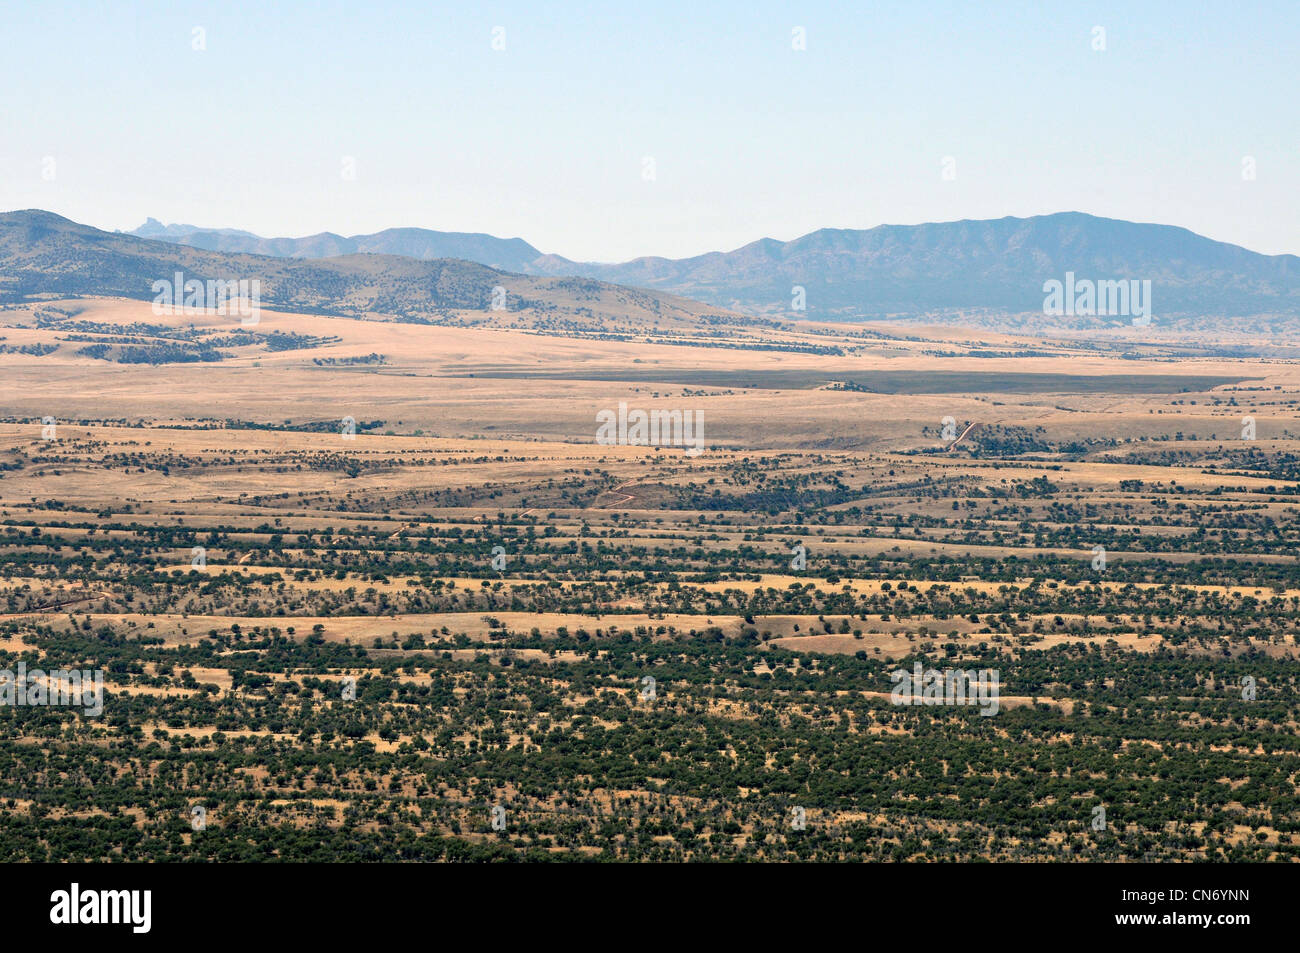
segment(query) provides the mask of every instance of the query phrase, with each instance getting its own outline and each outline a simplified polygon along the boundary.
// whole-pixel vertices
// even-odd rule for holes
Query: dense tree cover
[[[193,475],[273,484],[196,513],[186,505],[5,496],[0,509],[0,669],[103,669],[107,686],[102,717],[63,707],[0,707],[0,860],[653,860],[1300,859],[1297,645],[1300,641],[1300,522],[1287,491],[1262,483],[1291,472],[1283,455],[1233,451],[1216,464],[1244,475],[1190,489],[1175,468],[1098,495],[1073,484],[1030,432],[991,430],[959,469],[933,473],[926,457],[757,452],[695,462],[669,458],[545,468],[519,449],[285,449],[275,442],[289,424],[209,421],[187,427],[260,430],[261,450],[217,438],[211,450],[162,450],[152,427],[17,448],[0,459],[0,489],[16,474],[87,470],[177,482]],[[915,664],[998,671],[1001,710],[891,704],[892,671]],[[277,474],[319,472],[329,488],[313,493],[274,488]],[[482,479],[482,473],[529,467],[528,480]],[[807,547],[807,566],[791,568],[794,545]],[[372,625],[365,640],[346,635],[357,621]],[[1023,456],[1009,476],[1002,453]]]
[[[1253,652],[1227,659],[1169,650],[1146,654],[1075,645],[963,657],[961,666],[1000,668],[1003,696],[1037,699],[985,719],[972,708],[897,707],[884,698],[895,663],[865,656],[817,656],[763,647],[754,639],[655,640],[626,633],[594,643],[514,639],[469,659],[416,651],[368,659],[362,648],[290,640],[286,635],[219,633],[192,646],[169,648],[104,632],[40,636],[43,665],[105,664],[117,682],[100,721],[61,709],[13,709],[0,724],[0,783],[9,817],[0,839],[4,859],[156,858],[402,859],[591,856],[609,859],[893,859],[1003,857],[1298,859],[1300,740],[1285,724],[1294,717],[1298,687],[1294,665]],[[339,675],[365,667],[352,702],[341,697]],[[192,673],[228,672],[234,689],[223,692]],[[191,831],[189,809],[199,803],[208,810],[208,828]],[[1244,702],[1237,687],[1245,674],[1257,680],[1258,698]],[[507,809],[507,830],[492,831],[490,807]],[[793,830],[788,821],[795,806],[806,809],[807,829]],[[1104,833],[1089,826],[1098,805],[1109,819]],[[656,699],[640,694],[646,673],[657,679]]]

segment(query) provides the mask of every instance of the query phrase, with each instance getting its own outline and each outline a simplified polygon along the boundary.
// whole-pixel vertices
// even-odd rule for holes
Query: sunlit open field
[[[641,324],[618,340],[511,316],[517,328],[415,324],[265,311],[251,328],[217,315],[155,316],[148,302],[68,299],[0,311],[0,655],[8,665],[105,669],[104,717],[29,707],[4,712],[2,779],[33,794],[0,802],[7,824],[32,828],[30,858],[418,858],[537,856],[649,859],[1297,858],[1296,654],[1300,651],[1300,518],[1300,369],[1291,361],[1223,356],[1216,341],[1097,345],[934,328],[785,323],[709,333]],[[1000,709],[896,704],[891,673],[917,665],[998,672]],[[597,443],[598,415],[620,405],[702,417],[700,448]],[[223,837],[197,836],[187,817],[197,803]],[[1112,820],[1105,838],[1089,825],[1098,804]],[[1169,348],[1194,345],[1207,354],[1170,362]],[[504,806],[510,825],[493,828],[491,806]],[[792,809],[804,809],[809,828],[791,829]]]

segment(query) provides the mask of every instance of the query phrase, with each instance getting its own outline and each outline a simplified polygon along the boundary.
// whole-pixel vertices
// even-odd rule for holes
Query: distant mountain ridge
[[[808,313],[862,318],[979,308],[1023,312],[1042,310],[1044,281],[1064,279],[1067,272],[1089,280],[1151,280],[1156,314],[1217,315],[1300,312],[1300,257],[1261,255],[1172,226],[1140,224],[1074,213],[908,226],[883,226],[868,230],[824,229],[786,243],[763,239],[726,254],[715,253],[679,261],[648,259],[582,270],[580,274],[650,288],[665,288],[709,303],[738,305],[745,310],[768,314],[789,309],[794,286],[805,288]]]
[[[500,239],[487,235],[400,228],[348,239],[329,233],[298,239],[266,239],[233,230],[184,230],[188,226],[163,226],[152,219],[136,233],[198,247],[292,257],[319,258],[362,251],[420,258],[454,257],[529,275],[570,275],[669,292],[721,307],[767,316],[860,319],[921,316],[966,309],[991,309],[1017,313],[1043,310],[1045,281],[1064,279],[1067,272],[1092,281],[1151,280],[1154,315],[1217,316],[1300,313],[1300,256],[1267,256],[1203,237],[1181,227],[1106,219],[1075,211],[1040,216],[854,229],[822,229],[787,242],[764,238],[729,252],[714,252],[679,260],[650,256],[620,263],[575,262],[558,255],[544,254],[522,239]],[[795,310],[796,289],[803,289],[806,311]]]
[[[204,229],[186,225],[165,225],[150,217],[145,224],[127,234],[215,251],[293,258],[324,258],[355,254],[397,255],[424,260],[454,258],[518,273],[539,274],[527,267],[543,255],[537,249],[521,239],[501,239],[482,233],[442,232],[418,228],[390,228],[374,234],[345,237],[331,232],[298,238],[263,238],[252,233],[233,229]]]
[[[526,310],[539,321],[597,325],[623,319],[650,323],[744,320],[663,292],[624,288],[594,279],[521,275],[466,260],[358,253],[324,258],[292,258],[203,249],[175,242],[100,230],[39,209],[0,213],[0,302],[24,301],[40,295],[109,296],[154,300],[154,282],[173,284],[178,271],[184,281],[260,281],[260,307],[359,316],[380,315],[418,322],[458,321],[457,314],[476,310],[493,321],[511,321],[511,315]]]

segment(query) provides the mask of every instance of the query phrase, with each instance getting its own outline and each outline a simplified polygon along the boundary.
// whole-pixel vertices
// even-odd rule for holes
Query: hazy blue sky
[[[789,239],[823,226],[854,227],[1079,210],[1118,218],[1176,224],[1265,253],[1300,253],[1300,10],[1298,2],[898,3],[637,2],[633,3],[15,3],[0,8],[0,209],[42,207],[103,228],[133,228],[146,218],[293,236],[328,230],[349,234],[405,225],[523,237],[543,250],[585,260],[617,260],[647,254],[681,256],[736,247],[762,236]],[[806,28],[807,50],[791,49],[794,27]],[[1244,156],[1255,157],[1256,179],[1242,179]],[[1105,52],[1093,50],[1095,26],[1105,28]],[[505,50],[493,50],[493,27],[504,27]],[[955,159],[955,179],[942,178],[945,156]],[[643,178],[644,157],[654,157],[654,181]],[[344,178],[344,157],[353,157],[355,178]]]

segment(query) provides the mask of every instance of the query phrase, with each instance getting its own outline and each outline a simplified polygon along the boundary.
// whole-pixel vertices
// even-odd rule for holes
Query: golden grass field
[[[430,511],[417,494],[491,485],[503,501],[437,505],[438,514],[472,531],[502,511],[542,514],[564,538],[576,535],[584,524],[610,525],[621,513],[647,521],[624,536],[627,545],[661,546],[689,529],[693,515],[663,506],[662,490],[727,470],[758,450],[791,469],[824,472],[849,465],[867,480],[902,483],[889,472],[923,473],[930,478],[1000,482],[1032,479],[1046,470],[1043,462],[985,461],[948,453],[918,458],[898,452],[941,447],[938,422],[943,418],[1039,429],[1060,441],[1113,436],[1122,446],[1052,463],[1050,473],[1090,501],[1142,507],[1143,493],[1121,489],[1121,480],[1155,484],[1171,478],[1169,467],[1111,462],[1127,445],[1184,435],[1202,453],[1233,443],[1243,415],[1256,417],[1259,448],[1295,450],[1300,368],[1291,362],[1219,358],[1169,364],[1154,345],[1150,362],[1091,354],[1071,344],[939,328],[808,325],[780,333],[730,328],[727,348],[554,337],[528,330],[417,325],[264,311],[254,333],[295,333],[329,339],[323,346],[270,353],[245,345],[217,364],[126,365],[78,355],[66,331],[33,327],[32,308],[5,310],[4,344],[57,344],[52,354],[1,354],[3,401],[11,422],[0,424],[0,449],[49,450],[38,421],[48,414],[58,421],[58,449],[84,452],[76,461],[40,462],[0,481],[3,502],[16,512],[46,498],[113,510],[125,502],[141,522],[221,522],[253,542],[268,513],[289,517],[297,530],[370,522],[367,513],[383,512],[395,540]],[[1119,380],[1143,376],[1244,381],[1186,393],[875,394],[832,389],[830,382],[882,368],[891,372],[1058,375]],[[709,454],[692,461],[680,449],[595,445],[595,413],[621,401],[640,407],[690,407],[704,414]],[[817,529],[817,552],[861,556],[894,553],[1000,557],[1028,547],[979,544],[930,533],[923,541],[886,533]],[[78,320],[123,330],[144,325],[229,330],[230,316],[155,316],[148,302],[88,298],[62,304]],[[583,507],[522,505],[539,482],[596,468],[618,482]],[[357,640],[442,626],[445,618],[397,615],[330,624],[328,637]],[[588,380],[593,368],[630,368],[677,378],[698,373],[752,375],[761,387]],[[865,639],[828,635],[801,644],[824,651],[909,651],[902,623],[868,628]],[[842,357],[738,349],[759,340],[850,344],[856,353]],[[287,465],[291,457],[344,454],[371,468],[340,483],[337,470]],[[1244,499],[1268,485],[1292,491],[1295,484],[1241,474],[1214,501]],[[280,425],[325,424],[326,431],[195,429],[229,419]],[[747,535],[744,525],[714,528],[696,543],[705,550],[730,549]],[[1214,490],[1224,477],[1200,468],[1179,468],[1175,478],[1190,491]],[[329,425],[345,417],[383,420],[381,428],[346,441]],[[1001,358],[962,356],[964,349],[1046,349],[1060,351],[1051,357]],[[882,498],[899,511],[939,514],[944,506],[900,493]],[[183,477],[130,465],[129,457],[139,455],[189,464]],[[810,372],[826,379],[797,388],[770,386],[762,375]],[[320,366],[312,361],[382,353],[384,365]],[[525,373],[542,367],[547,379],[466,377],[483,368]],[[790,640],[797,617],[769,619],[774,638]],[[729,582],[716,587],[788,586],[791,579],[765,574],[761,583]],[[1280,496],[1255,505],[1280,518],[1294,506]],[[775,521],[767,531],[795,542],[804,531]],[[483,623],[467,612],[454,629],[478,635]],[[544,615],[536,620],[546,632],[574,620]],[[177,619],[153,620],[169,635],[179,634]],[[246,554],[237,568],[255,574],[260,565]],[[344,588],[342,581],[325,580],[295,585]],[[1176,527],[1149,526],[1147,533],[1178,535]],[[713,620],[727,629],[740,624],[732,615]],[[1117,633],[1136,647],[1153,640]],[[1258,554],[1262,561],[1289,561],[1289,556]],[[176,567],[188,569],[188,554],[178,552]],[[933,357],[938,345],[958,356]]]
[[[876,337],[871,326],[845,326],[827,333],[724,331],[733,347],[680,346],[548,336],[530,331],[431,326],[263,311],[255,331],[307,334],[339,340],[308,350],[269,353],[245,346],[216,364],[120,365],[79,355],[58,331],[16,326],[31,319],[23,309],[3,311],[5,345],[59,343],[59,350],[41,357],[2,354],[4,405],[11,417],[172,421],[226,417],[265,422],[383,419],[396,434],[423,432],[440,436],[591,442],[597,411],[627,400],[632,406],[688,406],[704,412],[706,440],[721,448],[880,450],[921,444],[924,427],[937,431],[941,417],[1046,428],[1063,439],[1113,433],[1132,440],[1183,434],[1232,440],[1247,412],[1256,415],[1259,440],[1292,439],[1300,371],[1295,362],[1220,358],[1167,362],[1156,347],[1151,362],[1094,354],[1065,342],[1051,342],[1054,357],[934,357],[927,350],[1042,348],[1040,340],[952,332],[936,328],[878,329],[891,337]],[[1234,407],[1209,403],[1212,392],[1181,394],[999,394],[996,377],[1009,374],[1064,375],[1109,378],[1118,389],[1146,375],[1190,379],[1213,377],[1245,382]],[[832,391],[826,383],[784,388],[765,383],[764,375],[801,373],[827,382],[864,372],[986,374],[993,391],[898,395]],[[133,323],[206,329],[215,333],[238,328],[238,319],[224,316],[153,315],[149,302],[92,299],[73,303],[77,320],[124,327]],[[592,374],[631,371],[650,376],[720,375],[738,378],[737,384],[690,384],[590,380]],[[840,356],[740,349],[769,337],[777,342],[845,345],[856,352]],[[312,359],[346,358],[379,353],[389,362],[381,366],[319,367]],[[465,376],[502,372],[555,375],[544,379]],[[763,386],[741,387],[746,374]]]
[[[349,815],[377,839],[393,826],[492,847],[480,815],[485,797],[511,799],[531,830],[508,838],[513,848],[635,857],[631,837],[557,836],[554,825],[626,810],[674,819],[703,811],[729,850],[785,851],[759,784],[736,780],[737,800],[667,779],[681,746],[716,770],[690,730],[725,736],[725,763],[777,776],[815,761],[817,715],[856,744],[916,744],[914,770],[927,771],[928,717],[964,738],[971,728],[889,706],[888,683],[844,673],[921,657],[935,664],[1004,665],[1003,706],[1050,747],[1094,730],[1079,720],[1178,699],[1169,718],[1181,731],[1231,721],[1200,709],[1204,694],[1234,690],[1240,666],[1259,665],[1265,690],[1279,690],[1300,646],[1300,580],[1294,575],[1300,445],[1300,365],[1270,356],[1225,356],[1232,341],[1185,341],[1121,329],[1092,341],[932,327],[785,322],[755,327],[630,320],[618,340],[513,313],[507,323],[475,314],[440,326],[263,311],[255,328],[219,315],[155,316],[148,302],[82,298],[0,309],[0,551],[0,623],[15,641],[45,654],[112,637],[139,648],[139,659],[105,679],[133,713],[98,737],[155,739],[176,756],[190,744],[301,745],[308,708],[327,725],[311,751],[329,751],[350,712],[330,695],[348,678],[456,699],[425,715],[387,696],[347,743],[370,746],[347,776],[305,782],[270,753],[246,773],[253,801],[214,805],[213,818],[343,829]],[[1104,851],[1062,821],[1044,839],[994,838],[995,821],[979,820],[982,841],[956,848],[957,828],[882,790],[876,799],[809,806],[843,858],[856,824],[878,829],[877,856],[910,857],[915,834],[969,858]],[[642,731],[640,718],[669,718],[663,761],[633,783],[604,784],[590,768],[549,792],[476,760],[483,752],[544,753],[556,737]],[[619,406],[702,413],[706,451],[596,443],[597,413]],[[1209,849],[1260,842],[1279,857],[1296,847],[1285,818],[1234,801],[1232,821]],[[215,348],[220,361],[117,363],[121,349],[171,343]],[[1176,655],[1197,674],[1148,687],[1128,684],[1122,666],[1164,665]],[[645,842],[675,858],[710,856],[700,842],[659,829]],[[667,705],[656,715],[636,693],[641,671],[659,671]],[[447,758],[436,783],[397,762],[425,749]],[[299,696],[312,700],[293,725],[258,713]],[[745,739],[773,719],[787,734],[763,739],[761,759]],[[993,777],[1031,776],[1032,746]],[[1249,759],[1256,743],[1216,744],[1225,757]],[[1086,668],[1089,652],[1117,662],[1105,678]],[[1234,768],[1215,763],[1226,791],[1241,784]],[[1139,757],[1145,743],[1120,733],[1121,750]],[[881,783],[903,785],[909,771],[894,765]],[[1008,745],[1018,732],[997,723],[991,736]],[[136,805],[130,814],[145,829],[155,817]],[[807,568],[790,563],[796,546],[806,547]],[[1268,723],[1297,727],[1291,708]],[[53,817],[101,817],[60,807]],[[535,712],[538,691],[559,699]],[[1089,570],[1098,543],[1108,562]]]

